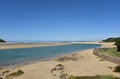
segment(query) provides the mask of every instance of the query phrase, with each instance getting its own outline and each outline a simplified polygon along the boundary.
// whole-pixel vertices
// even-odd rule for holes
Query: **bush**
[[[6,79],[13,79],[11,78],[19,76],[25,73],[21,70],[16,71],[18,72],[14,72],[10,74],[6,75]]]
[[[120,53],[120,40],[115,43],[115,44],[117,47],[117,51],[119,51]]]
[[[116,42],[120,40],[120,37],[115,37],[117,38],[108,38],[105,40],[102,41],[104,42]]]
[[[120,72],[120,66],[116,66],[114,72]]]

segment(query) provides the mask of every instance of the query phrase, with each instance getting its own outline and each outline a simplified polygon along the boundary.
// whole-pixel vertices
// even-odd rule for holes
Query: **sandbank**
[[[1,43],[0,45],[0,49],[9,49],[22,48],[28,48],[39,47],[52,46],[57,46],[64,45],[68,45],[70,43],[29,43],[31,44],[27,43],[28,44],[22,43],[23,44],[17,43]]]

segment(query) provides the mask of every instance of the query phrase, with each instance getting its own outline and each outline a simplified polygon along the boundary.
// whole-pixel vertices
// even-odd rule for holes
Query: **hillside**
[[[120,41],[120,37],[115,37],[117,38],[108,38],[105,40],[102,41],[104,42],[115,42]]]

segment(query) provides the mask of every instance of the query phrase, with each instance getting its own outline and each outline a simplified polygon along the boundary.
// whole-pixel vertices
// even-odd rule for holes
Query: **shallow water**
[[[96,44],[72,44],[68,45],[60,46],[55,46],[41,47],[27,48],[11,49],[0,50],[0,66],[4,66],[13,64],[17,64],[18,63],[30,61],[36,60],[40,59],[39,60],[47,59],[57,56],[61,55],[75,52],[88,49],[100,47],[102,45]]]

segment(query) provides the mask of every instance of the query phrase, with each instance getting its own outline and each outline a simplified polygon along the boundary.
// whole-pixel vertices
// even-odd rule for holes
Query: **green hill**
[[[120,37],[115,37],[117,38],[108,38],[105,40],[102,41],[104,42],[115,42],[120,41]]]

